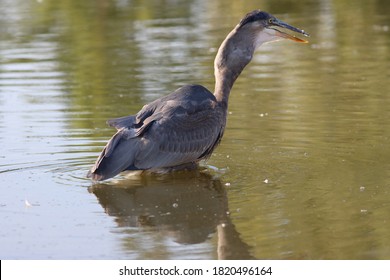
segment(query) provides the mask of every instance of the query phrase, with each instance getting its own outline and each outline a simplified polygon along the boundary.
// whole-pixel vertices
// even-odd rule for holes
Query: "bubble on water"
[[[178,208],[179,204],[178,206],[178,203],[173,203],[173,205],[171,205],[175,208]]]
[[[26,207],[40,206],[40,204],[38,203],[30,203],[26,198],[24,202]]]
[[[360,188],[359,188],[362,193],[365,189],[365,187],[364,186],[360,186]]]
[[[263,182],[266,184],[270,183],[269,182],[269,179],[265,179]]]
[[[25,200],[25,206],[28,207],[32,207],[33,206],[26,198]]]
[[[161,213],[160,216],[165,216],[173,214],[170,212],[165,212],[167,213]]]

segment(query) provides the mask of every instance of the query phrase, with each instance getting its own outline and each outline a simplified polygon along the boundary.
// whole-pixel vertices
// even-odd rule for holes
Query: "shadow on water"
[[[95,195],[107,214],[114,217],[118,227],[133,227],[147,230],[151,228],[169,237],[175,242],[182,245],[197,244],[205,242],[211,234],[217,233],[218,245],[218,259],[253,259],[249,247],[241,238],[229,216],[228,201],[226,190],[219,179],[207,173],[197,170],[163,174],[146,174],[108,184],[96,184],[90,187],[89,191]]]

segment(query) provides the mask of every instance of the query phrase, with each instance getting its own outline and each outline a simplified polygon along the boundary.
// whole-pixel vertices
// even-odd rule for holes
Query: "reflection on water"
[[[181,259],[254,258],[281,259],[390,259],[390,202],[390,110],[390,71],[390,4],[385,1],[244,1],[172,1],[91,1],[43,1],[3,0],[0,12],[0,180],[0,259],[6,258]],[[227,128],[221,144],[207,163],[227,171],[215,178],[212,170],[158,177],[145,175],[125,179],[120,177],[101,185],[94,185],[84,177],[113,131],[104,123],[108,119],[135,113],[145,104],[187,83],[199,83],[212,90],[214,82],[212,65],[216,50],[226,35],[244,14],[255,8],[261,8],[296,26],[304,28],[311,34],[310,43],[305,45],[282,42],[262,46],[237,81],[231,95]]]
[[[228,201],[225,189],[220,180],[207,173],[196,171],[189,171],[163,175],[152,175],[136,176],[132,179],[124,180],[110,184],[101,184],[92,186],[88,189],[95,195],[107,214],[114,217],[118,227],[133,228],[140,228],[147,232],[149,227],[180,244],[194,244],[206,242],[217,230],[218,259],[250,259],[249,246],[242,241],[229,216]],[[156,257],[166,254],[164,249],[161,240],[149,240],[148,244],[143,249],[138,241],[126,236],[123,239],[131,239],[122,241],[126,250],[142,252],[141,258],[146,257],[152,248]]]

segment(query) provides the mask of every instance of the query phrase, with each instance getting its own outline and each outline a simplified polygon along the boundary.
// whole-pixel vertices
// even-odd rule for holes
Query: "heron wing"
[[[141,136],[140,141],[139,150],[135,158],[134,166],[140,169],[146,169],[168,167],[180,165],[186,163],[199,161],[201,159],[210,155],[222,136],[225,122],[222,115],[215,107],[215,103],[211,100],[201,102],[203,103],[188,102],[177,105],[178,101],[173,102],[158,112],[145,119],[144,125],[140,128],[138,132]]]

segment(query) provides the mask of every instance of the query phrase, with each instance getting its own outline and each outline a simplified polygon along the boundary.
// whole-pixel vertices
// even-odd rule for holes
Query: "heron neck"
[[[216,78],[214,94],[218,102],[227,107],[230,93],[235,81],[237,78],[239,74],[238,75],[234,75],[234,73],[229,73],[226,71],[219,71],[215,73],[215,78]]]
[[[245,30],[240,29],[236,28],[232,30],[220,46],[214,62],[215,86],[214,95],[219,103],[227,108],[230,92],[236,80],[247,64],[251,61],[255,48],[255,47],[252,41],[248,39],[248,35]]]

